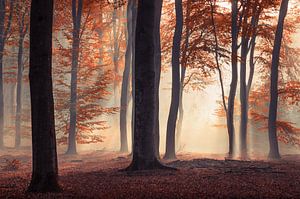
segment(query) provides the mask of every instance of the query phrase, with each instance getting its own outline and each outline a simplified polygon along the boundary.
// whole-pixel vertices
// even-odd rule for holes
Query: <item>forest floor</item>
[[[207,156],[196,154],[185,153],[178,155],[178,160],[171,161],[163,163],[178,169],[177,171],[169,170],[146,171],[134,172],[123,172],[119,170],[127,167],[131,161],[128,155],[111,152],[100,151],[85,153],[75,156],[59,155],[59,182],[63,190],[61,193],[51,194],[30,194],[26,193],[26,189],[30,181],[31,171],[31,156],[29,151],[19,152],[11,150],[4,152],[0,152],[0,198],[101,198],[105,199],[116,198],[168,198],[172,199],[181,198],[300,198],[300,155],[286,155],[279,161],[250,161],[224,160],[221,155]],[[10,161],[17,160],[20,162],[18,170],[12,171],[8,171],[6,159]]]

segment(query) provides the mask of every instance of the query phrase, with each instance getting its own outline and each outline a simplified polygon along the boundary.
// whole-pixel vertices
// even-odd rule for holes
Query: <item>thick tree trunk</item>
[[[237,0],[233,0],[232,3],[232,14],[231,19],[232,17],[231,28],[232,42],[231,63],[231,73],[232,77],[230,87],[230,89],[228,101],[227,124],[228,135],[229,141],[229,147],[228,156],[230,159],[233,155],[234,149],[234,137],[235,133],[234,120],[234,105],[237,87],[237,81],[238,75],[237,68],[237,64],[238,58],[237,60],[238,48],[238,24],[237,26],[238,18],[238,2]]]
[[[154,35],[157,31],[157,27],[155,23],[155,14],[158,8],[160,10],[159,1],[161,0],[139,0],[138,5],[138,10],[136,32],[136,46],[135,51],[136,55],[135,60],[135,110],[134,135],[133,158],[131,165],[128,168],[128,170],[143,170],[161,168],[162,166],[158,160],[155,153],[154,137],[156,128],[155,126],[157,115],[156,111],[157,109],[157,96],[158,89],[157,84],[157,80],[159,73],[155,64],[155,50],[157,47],[157,43]]]
[[[80,31],[81,27],[82,7],[82,0],[72,0],[72,7],[73,29],[73,33],[72,54],[71,79],[71,86],[70,107],[70,121],[69,134],[67,154],[75,154],[77,153],[76,144],[76,139],[77,131],[76,127],[77,121],[77,78],[79,57],[80,45]]]
[[[127,120],[128,100],[129,88],[130,72],[130,68],[132,61],[132,14],[133,0],[129,0],[128,2],[127,9],[127,34],[128,36],[127,45],[125,57],[125,66],[123,74],[122,86],[121,93],[121,97],[120,118],[120,144],[121,142],[120,152],[128,152],[127,130]]]
[[[31,8],[30,27],[30,70],[29,74],[30,82],[31,102],[32,124],[32,164],[33,166],[31,182],[27,191],[34,192],[54,192],[60,190],[58,183],[58,167],[57,162],[56,139],[55,131],[54,108],[51,68],[52,54],[52,40],[53,8],[53,0],[32,0]]]
[[[25,35],[22,34],[24,33],[20,33],[19,43],[18,58],[18,64],[17,83],[17,87],[16,112],[16,118],[15,125],[16,129],[15,142],[15,148],[19,148],[21,144],[21,120],[22,102],[22,89],[23,65],[23,44]]]
[[[181,42],[183,27],[183,19],[182,0],[175,0],[176,20],[175,32],[173,40],[172,59],[172,93],[170,110],[168,119],[167,128],[166,149],[166,153],[164,157],[166,159],[172,159],[176,158],[175,149],[175,136],[176,124],[178,113],[180,93],[180,54]]]
[[[278,68],[279,64],[280,52],[283,34],[284,22],[287,13],[289,0],[282,0],[278,22],[277,28],[275,36],[274,46],[272,55],[271,78],[270,94],[269,117],[268,121],[269,139],[270,150],[269,153],[269,158],[275,159],[279,159],[280,155],[278,146],[277,133],[276,122],[277,118],[278,98]]]

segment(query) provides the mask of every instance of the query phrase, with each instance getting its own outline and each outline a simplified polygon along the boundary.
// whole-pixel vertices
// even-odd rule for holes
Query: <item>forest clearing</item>
[[[0,164],[1,168],[0,175],[0,198],[107,198],[186,198],[300,198],[300,155],[284,155],[281,160],[275,161],[264,161],[260,160],[254,161],[224,160],[224,154],[217,155],[213,155],[189,153],[182,153],[178,154],[178,160],[163,162],[178,170],[163,170],[126,172],[122,170],[130,164],[131,158],[126,154],[122,154],[115,152],[107,152],[103,151],[87,152],[75,156],[59,155],[59,179],[63,192],[59,193],[40,194],[26,193],[26,189],[30,181],[31,169],[31,158],[27,152],[23,153],[21,152],[11,151],[9,155],[0,154]],[[16,159],[20,161],[20,167],[15,171],[7,171],[2,169],[5,164],[5,159],[11,160]]]

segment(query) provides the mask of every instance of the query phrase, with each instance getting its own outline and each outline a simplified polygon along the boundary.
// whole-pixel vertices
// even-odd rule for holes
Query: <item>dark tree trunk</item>
[[[158,160],[155,153],[154,137],[156,128],[155,126],[157,115],[156,111],[157,109],[157,94],[158,90],[157,83],[157,79],[159,75],[155,62],[155,51],[157,43],[154,35],[157,31],[157,27],[155,23],[155,14],[158,9],[160,9],[160,0],[139,0],[138,5],[138,9],[136,31],[136,45],[135,51],[136,55],[135,60],[135,110],[133,158],[131,165],[128,168],[128,170],[143,170],[161,168],[162,166]]]
[[[125,66],[123,74],[122,86],[121,93],[121,97],[120,118],[120,141],[121,145],[120,150],[122,152],[128,152],[127,130],[127,120],[128,100],[129,88],[130,72],[130,68],[132,61],[132,16],[133,0],[129,0],[128,2],[127,9],[127,34],[128,36],[127,45],[125,57]]]
[[[277,133],[276,122],[277,118],[278,98],[278,68],[279,64],[280,52],[283,34],[284,22],[287,13],[289,0],[282,0],[278,22],[277,28],[275,36],[274,46],[272,55],[271,78],[270,96],[269,115],[268,123],[269,137],[269,146],[270,144],[269,158],[275,159],[279,159],[280,155],[278,146]]]
[[[156,107],[155,114],[156,112],[155,127],[155,142],[154,140],[155,146],[155,153],[157,158],[160,159],[160,154],[159,150],[160,146],[160,132],[159,113],[159,89],[161,73],[161,49],[160,30],[160,23],[161,19],[162,5],[163,2],[164,1],[160,0],[156,2],[157,9],[155,11],[155,22],[154,20],[155,26],[155,34],[154,32],[155,42],[156,46],[154,55],[156,69],[158,73],[156,77],[156,86],[157,88],[155,96],[156,96]]]
[[[164,157],[166,159],[172,159],[176,158],[175,149],[175,136],[176,124],[178,113],[179,102],[180,92],[180,52],[181,42],[183,27],[183,19],[182,0],[175,0],[176,20],[175,32],[173,40],[172,59],[172,93],[170,110],[168,120],[167,126],[166,149],[166,153]]]
[[[230,159],[233,155],[234,149],[234,137],[235,133],[234,120],[234,105],[237,87],[237,81],[238,75],[237,68],[237,64],[238,58],[237,60],[238,48],[238,24],[237,26],[238,18],[238,2],[237,0],[233,0],[232,3],[231,30],[232,42],[231,63],[231,73],[232,77],[230,87],[230,89],[228,101],[227,124],[228,135],[229,141],[229,147],[228,156]]]
[[[134,138],[134,124],[135,106],[135,69],[135,45],[136,31],[137,13],[137,6],[138,0],[133,0],[132,13],[132,112],[131,123],[132,141],[132,150],[133,152]]]
[[[241,60],[240,79],[240,98],[241,108],[240,106],[241,111],[240,130],[241,157],[244,159],[247,158],[247,126],[248,122],[247,103],[247,91],[246,78],[246,74],[248,47],[249,39],[246,35],[247,33],[244,34],[242,38],[241,55]]]
[[[71,79],[71,86],[70,107],[70,122],[69,133],[67,154],[75,154],[77,153],[76,144],[76,139],[77,131],[76,127],[77,121],[77,78],[79,57],[80,45],[80,31],[81,27],[82,7],[82,0],[72,0],[72,9],[73,29],[73,33],[72,54]]]
[[[0,148],[1,150],[4,146],[4,102],[3,77],[3,58],[6,40],[7,36],[11,29],[11,26],[14,7],[14,0],[10,0],[10,7],[9,16],[7,22],[7,24],[5,24],[6,6],[6,2],[5,0],[1,0],[0,3]]]
[[[58,167],[57,162],[56,139],[55,131],[54,108],[51,67],[52,55],[52,40],[53,6],[53,0],[32,0],[31,8],[30,27],[30,70],[29,74],[30,82],[31,102],[32,124],[32,164],[33,166],[31,182],[27,191],[34,192],[54,192],[60,190],[58,183]]]

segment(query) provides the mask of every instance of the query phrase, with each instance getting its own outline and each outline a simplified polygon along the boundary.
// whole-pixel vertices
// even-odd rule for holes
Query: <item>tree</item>
[[[12,19],[14,7],[14,0],[10,0],[9,8],[8,17],[7,21],[5,21],[6,15],[7,14],[6,9],[6,0],[1,0],[0,5],[0,149],[4,147],[4,104],[3,83],[3,59],[5,46],[7,39],[9,32],[10,34],[11,29]]]
[[[122,152],[126,152],[128,151],[127,130],[127,121],[128,99],[129,98],[128,93],[129,95],[130,70],[132,63],[132,51],[133,51],[132,47],[133,33],[132,29],[133,23],[132,11],[134,4],[134,0],[130,0],[128,1],[127,10],[127,35],[128,35],[126,51],[125,58],[125,67],[123,73],[122,84],[121,93],[120,114],[120,144],[121,142],[120,151]]]
[[[111,93],[109,89],[113,81],[113,71],[109,68],[112,62],[110,54],[107,49],[110,43],[108,40],[109,31],[105,31],[110,27],[109,23],[104,24],[103,19],[98,16],[106,16],[107,12],[110,13],[111,9],[105,10],[102,0],[98,2],[92,1],[84,1],[82,15],[80,34],[80,44],[78,60],[77,82],[76,117],[76,129],[75,144],[79,144],[98,143],[103,141],[103,137],[99,132],[109,127],[106,120],[102,115],[110,115],[118,112],[120,108],[114,107],[106,107],[105,104],[109,99]],[[71,0],[62,2],[57,2],[56,7],[54,31],[56,30],[55,34],[54,65],[53,71],[55,75],[54,80],[55,113],[56,123],[56,129],[58,140],[58,144],[68,144],[70,124],[70,95],[71,85],[70,78],[71,74],[70,65],[72,65],[74,55],[73,44],[73,25]],[[104,33],[99,38],[99,30]],[[99,54],[99,46],[101,46],[101,54]]]
[[[175,2],[176,18],[176,23],[174,36],[173,40],[172,59],[172,92],[171,103],[168,120],[167,127],[166,149],[166,153],[164,157],[166,159],[172,159],[176,158],[175,149],[175,135],[178,112],[180,96],[180,53],[181,41],[183,29],[183,17],[182,0],[176,0]]]
[[[54,113],[54,106],[52,88],[52,77],[51,73],[52,61],[52,34],[53,12],[53,0],[32,0],[31,4],[30,25],[30,71],[29,75],[30,81],[32,124],[32,166],[33,164],[32,176],[28,191],[33,192],[54,192],[60,190],[58,183],[58,170],[56,144],[55,126]]]
[[[24,69],[23,62],[24,44],[25,36],[27,35],[29,26],[29,22],[28,18],[29,12],[29,2],[24,1],[23,3],[18,2],[17,7],[17,11],[18,33],[19,37],[18,46],[18,60],[17,81],[17,90],[16,103],[17,105],[16,112],[15,129],[16,127],[15,146],[16,148],[20,147],[21,143],[21,126],[22,104],[22,93],[23,77],[23,73]]]
[[[82,0],[72,0],[72,15],[73,23],[72,56],[71,77],[71,86],[70,107],[70,124],[69,133],[67,154],[75,154],[77,153],[76,146],[76,131],[77,109],[77,75],[78,67],[80,40],[81,21],[82,15],[83,4]]]
[[[235,98],[237,87],[238,73],[237,68],[238,56],[237,58],[238,50],[238,0],[234,0],[232,1],[231,10],[232,8],[231,15],[231,37],[232,41],[231,52],[231,81],[229,95],[228,99],[227,120],[227,126],[229,142],[229,147],[228,156],[229,158],[233,156],[234,150],[234,138],[235,134],[234,121],[234,106]]]
[[[163,167],[156,157],[155,150],[154,137],[156,129],[157,109],[157,97],[156,97],[158,90],[157,83],[157,79],[159,75],[155,62],[155,48],[157,48],[157,43],[154,35],[159,27],[156,25],[157,21],[155,21],[156,13],[160,9],[160,0],[139,0],[138,5],[138,9],[136,30],[135,59],[135,100],[134,133],[133,156],[132,164],[128,168],[128,170],[142,170],[162,168]]]
[[[272,56],[271,75],[270,97],[269,112],[268,126],[269,134],[269,143],[270,147],[269,158],[275,159],[279,159],[280,157],[278,145],[277,134],[276,121],[277,117],[278,95],[278,69],[280,53],[281,46],[283,33],[284,21],[287,13],[289,0],[282,0],[277,27],[275,36],[274,45]]]

